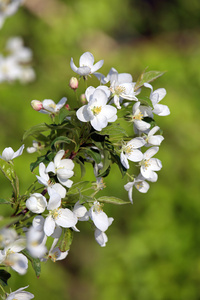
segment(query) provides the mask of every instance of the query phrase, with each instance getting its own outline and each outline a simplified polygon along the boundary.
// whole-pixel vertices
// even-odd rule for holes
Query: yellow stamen
[[[97,115],[101,112],[102,108],[101,106],[95,106],[91,109],[94,115]]]
[[[143,115],[142,112],[140,112],[136,115],[134,115],[132,116],[133,120],[142,120],[143,119]]]

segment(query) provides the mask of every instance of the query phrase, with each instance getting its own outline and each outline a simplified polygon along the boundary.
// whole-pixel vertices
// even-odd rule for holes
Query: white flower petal
[[[80,67],[86,66],[91,67],[92,67],[92,66],[94,62],[94,55],[93,57],[92,53],[88,52],[86,52],[82,54],[79,60],[79,63]]]
[[[144,159],[148,159],[147,160],[151,158],[153,156],[159,151],[159,147],[152,147],[148,149],[144,154]]]
[[[77,110],[76,115],[79,120],[83,122],[87,122],[91,120],[92,119],[91,114],[90,115],[88,111],[88,107],[89,106],[85,105],[81,107]]]
[[[121,164],[127,169],[129,169],[129,165],[127,157],[123,152],[121,152],[120,157]]]
[[[90,212],[91,214],[91,218],[94,223],[94,224],[99,230],[103,231],[103,232],[107,230],[109,226],[109,223],[107,215],[102,211],[93,211],[93,210],[92,208]]]
[[[76,216],[71,210],[66,208],[64,209],[60,208],[62,209],[59,209],[59,214],[56,220],[56,224],[60,226],[65,228],[69,228],[75,226],[77,222],[78,221]]]
[[[97,71],[97,70],[101,68],[104,62],[104,60],[101,60],[99,61],[92,66],[91,69],[91,73],[93,73]]]
[[[50,215],[45,219],[44,226],[44,231],[47,236],[49,236],[53,234],[55,227],[55,222],[52,216]]]

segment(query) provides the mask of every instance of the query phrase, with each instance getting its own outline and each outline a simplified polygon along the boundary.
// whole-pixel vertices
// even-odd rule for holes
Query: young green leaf
[[[103,196],[97,199],[98,202],[101,202],[115,204],[117,205],[130,204],[130,201],[126,201],[116,197],[110,196]]]
[[[136,91],[141,87],[145,84],[143,83],[148,83],[153,81],[163,75],[166,72],[154,71],[150,71],[146,72],[144,71],[139,77],[137,81],[136,82],[134,89]]]

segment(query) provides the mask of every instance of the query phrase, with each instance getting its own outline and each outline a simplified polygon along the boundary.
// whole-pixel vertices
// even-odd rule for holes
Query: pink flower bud
[[[66,104],[65,107],[69,112],[71,110],[69,104]]]
[[[70,80],[69,84],[70,88],[76,90],[78,87],[78,79],[76,77],[72,77]]]
[[[37,111],[40,111],[43,107],[43,105],[41,101],[37,100],[32,100],[31,103],[32,108]]]
[[[86,97],[85,94],[81,94],[80,97],[81,104],[83,104],[83,105],[87,103]]]

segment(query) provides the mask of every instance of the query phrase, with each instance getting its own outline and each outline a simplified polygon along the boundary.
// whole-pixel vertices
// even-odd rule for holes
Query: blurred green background
[[[13,290],[22,286],[29,285],[29,291],[35,293],[35,299],[95,300],[200,300],[200,195],[199,173],[200,169],[199,155],[200,143],[199,135],[200,125],[199,119],[200,105],[199,97],[200,91],[200,2],[196,0],[170,0],[166,1],[152,0],[94,0],[28,0],[13,17],[7,19],[0,33],[0,49],[3,49],[7,39],[12,36],[22,36],[26,45],[32,49],[34,54],[33,65],[37,77],[35,81],[27,85],[2,83],[0,87],[0,123],[1,151],[9,146],[16,150],[21,146],[21,138],[25,130],[41,122],[48,121],[48,117],[31,110],[30,100],[53,99],[56,103],[65,95],[73,107],[73,94],[68,85],[70,77],[76,75],[71,71],[69,63],[72,56],[76,64],[81,54],[87,51],[92,52],[96,60],[105,59],[101,72],[107,74],[111,67],[115,67],[119,73],[125,72],[132,73],[134,80],[147,67],[151,70],[168,71],[153,84],[154,88],[165,87],[168,93],[162,104],[168,104],[172,115],[165,117],[157,117],[158,124],[163,130],[165,139],[157,156],[163,162],[163,168],[159,173],[158,183],[151,184],[149,192],[145,196],[134,190],[134,204],[125,206],[104,206],[106,213],[115,219],[107,233],[109,240],[105,248],[101,248],[94,240],[93,232],[86,223],[79,223],[80,233],[75,233],[72,247],[66,260],[55,264],[50,261],[42,266],[42,272],[39,279],[35,277],[30,267],[27,275],[23,276],[14,273],[9,283]],[[37,156],[24,153],[23,157],[16,159],[15,164],[20,180],[21,194],[35,177],[29,170],[29,165]],[[114,170],[107,180],[106,193],[127,199],[127,194],[122,187],[124,183],[118,170]],[[1,198],[9,195],[9,185],[1,175]]]

